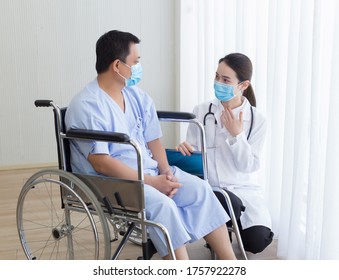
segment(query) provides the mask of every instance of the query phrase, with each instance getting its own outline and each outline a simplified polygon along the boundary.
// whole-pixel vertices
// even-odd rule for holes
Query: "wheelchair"
[[[165,237],[169,255],[175,260],[175,256],[171,241],[166,228],[160,224],[147,220],[145,214],[145,203],[143,189],[144,182],[141,152],[137,144],[130,139],[128,135],[119,133],[84,130],[73,130],[65,131],[64,119],[67,108],[59,108],[52,100],[35,100],[35,107],[53,107],[59,169],[46,169],[32,175],[24,185],[19,195],[17,206],[17,225],[20,242],[27,258],[32,260],[41,259],[118,259],[121,253],[129,241],[142,247],[142,255],[139,259],[150,259],[156,251],[147,234],[147,227],[151,226],[159,228]],[[108,177],[96,176],[72,173],[70,163],[70,150],[69,143],[70,139],[101,141],[132,145],[136,151],[138,166],[138,180],[134,181]],[[195,164],[182,164],[177,160],[173,161],[173,153],[177,159],[179,154],[167,149],[168,156],[170,165],[176,165],[183,170],[207,180],[208,178],[204,128],[196,118],[194,114],[189,113],[158,111],[158,117],[160,121],[173,122],[185,122],[197,124],[201,132],[201,153],[194,156]],[[222,188],[212,188],[215,193],[223,196],[227,204],[232,222],[232,227],[227,227],[230,233],[235,233],[241,253],[247,259],[229,196]],[[119,236],[123,237],[112,255],[112,243],[120,240]],[[211,258],[216,259],[215,253],[207,246],[211,252]],[[197,163],[201,165],[197,168],[193,166]]]
[[[141,237],[142,255],[141,259],[150,259],[156,251],[147,234],[147,227],[157,227],[163,234],[168,249],[168,253],[175,261],[175,255],[167,229],[162,225],[146,219],[144,193],[144,179],[142,161],[142,157],[139,146],[125,134],[84,130],[73,130],[65,131],[64,119],[67,108],[60,108],[50,100],[35,100],[35,107],[53,107],[59,168],[43,170],[34,174],[26,181],[19,195],[16,214],[17,227],[20,241],[26,257],[31,260],[46,259],[50,260],[87,259],[118,259],[128,240],[134,240],[133,235],[138,232],[138,238]],[[138,166],[138,180],[133,181],[107,177],[71,173],[69,139],[102,141],[130,145],[135,149]],[[119,235],[123,235],[114,253],[112,251],[112,242],[119,241]]]

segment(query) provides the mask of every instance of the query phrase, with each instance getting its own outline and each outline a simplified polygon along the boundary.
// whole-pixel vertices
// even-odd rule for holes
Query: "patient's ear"
[[[121,62],[119,59],[114,60],[111,64],[111,66],[110,66],[113,71],[115,72],[119,72],[119,69]]]

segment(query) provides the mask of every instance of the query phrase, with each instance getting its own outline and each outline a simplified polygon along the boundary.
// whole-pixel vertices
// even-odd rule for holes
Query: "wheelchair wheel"
[[[61,170],[44,170],[33,175],[24,185],[19,196],[17,207],[17,225],[20,240],[25,253],[28,259],[49,259],[53,260],[60,259],[110,259],[111,255],[110,233],[105,215],[101,206],[93,192],[78,178],[74,175]]]

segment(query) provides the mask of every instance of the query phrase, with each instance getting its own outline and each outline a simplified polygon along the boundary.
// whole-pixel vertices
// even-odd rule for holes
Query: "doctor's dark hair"
[[[136,36],[130,33],[116,30],[112,30],[102,35],[98,40],[96,44],[96,70],[98,74],[102,73],[108,70],[109,67],[114,60],[118,59],[125,62],[126,58],[129,54],[130,48],[130,44],[133,43],[137,44],[141,42]]]
[[[251,81],[252,73],[253,68],[250,60],[246,55],[239,53],[232,53],[227,55],[219,60],[219,63],[223,62],[235,71],[237,77],[240,82],[247,80]],[[250,84],[247,89],[243,91],[243,96],[247,98],[251,105],[255,107],[256,105],[256,100],[253,89],[252,85]]]

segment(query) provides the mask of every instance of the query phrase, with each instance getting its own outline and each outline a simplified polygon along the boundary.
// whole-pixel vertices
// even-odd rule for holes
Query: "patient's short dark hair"
[[[129,55],[130,45],[132,43],[138,44],[140,41],[136,36],[130,33],[116,30],[112,30],[102,35],[98,40],[96,44],[96,70],[98,74],[102,73],[108,70],[109,66],[114,60],[119,59],[125,62],[127,56]]]

